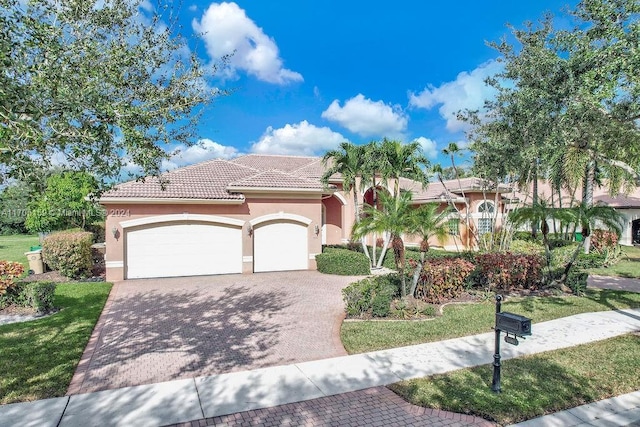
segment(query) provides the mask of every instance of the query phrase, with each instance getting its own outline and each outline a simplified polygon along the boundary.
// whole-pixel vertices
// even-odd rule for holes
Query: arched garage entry
[[[208,215],[182,214],[184,215],[164,215],[122,222],[125,242],[125,279],[143,278],[190,276],[238,273],[242,273],[242,227],[245,221]]]
[[[312,221],[300,215],[280,213],[261,216],[250,221],[253,228],[253,252],[254,272],[284,271],[295,270],[307,270],[309,265],[308,254],[309,241],[308,228]]]

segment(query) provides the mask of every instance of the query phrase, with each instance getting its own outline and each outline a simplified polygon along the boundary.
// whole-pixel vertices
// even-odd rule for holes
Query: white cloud
[[[373,101],[360,94],[344,102],[344,106],[340,106],[339,100],[334,100],[326,110],[322,113],[322,117],[328,120],[333,121],[339,124],[352,132],[365,136],[375,136],[380,137],[387,136],[393,138],[402,138],[403,134],[407,127],[408,121],[408,117],[404,114],[399,106],[393,106],[386,104],[382,101]]]
[[[251,151],[255,153],[272,154],[299,155],[317,155],[337,146],[346,139],[339,133],[333,131],[327,127],[317,127],[304,120],[297,124],[286,124],[284,127],[276,129],[269,126],[258,142],[252,145]]]
[[[192,5],[190,5],[188,9],[189,11],[196,12],[198,9],[198,5],[194,4]]]
[[[283,62],[279,55],[279,50],[274,40],[265,34],[263,30],[254,23],[236,3],[222,3],[212,3],[204,13],[200,21],[194,20],[193,27],[203,38],[208,52],[211,57],[217,59],[225,55],[232,55],[229,64],[229,68],[225,70],[230,77],[235,75],[235,70],[243,70],[263,81],[280,85],[303,80],[302,75],[283,67]]]
[[[495,60],[486,62],[470,72],[461,72],[454,81],[444,83],[438,87],[430,85],[418,94],[411,92],[409,104],[414,107],[429,109],[440,104],[439,113],[447,122],[446,128],[453,132],[467,130],[467,124],[456,119],[456,113],[461,110],[468,109],[473,110],[482,109],[485,99],[491,99],[495,94],[495,90],[485,85],[484,80],[502,70],[503,65]]]
[[[191,146],[178,145],[172,152],[171,157],[167,160],[163,161],[161,168],[163,170],[172,170],[184,166],[216,158],[227,159],[235,157],[240,154],[235,147],[221,145],[209,139],[200,139],[198,143]]]
[[[420,136],[414,140],[419,143],[425,155],[429,158],[434,159],[438,156],[438,152],[436,142],[428,138]]]

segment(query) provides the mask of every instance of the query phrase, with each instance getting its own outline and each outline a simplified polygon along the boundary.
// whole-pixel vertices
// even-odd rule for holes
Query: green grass
[[[496,394],[491,391],[492,366],[488,365],[456,371],[448,374],[396,383],[389,388],[416,405],[475,415],[494,421],[501,425],[514,423],[640,389],[640,334],[623,336],[561,350],[547,352],[536,355],[502,361],[501,378],[502,393]]]
[[[55,295],[55,306],[63,309],[52,316],[33,321],[0,326],[0,404],[4,404],[56,397],[64,395],[94,327],[105,303],[111,287],[110,283],[73,283],[57,285]]]
[[[0,236],[0,260],[19,262],[25,266],[25,270],[28,270],[28,261],[24,253],[29,251],[31,246],[39,245],[39,237],[36,235],[12,235],[8,236]]]
[[[590,274],[605,276],[610,276],[630,278],[640,278],[640,248],[629,246],[622,247],[623,254],[621,260],[615,265],[605,268],[593,269],[589,270]]]
[[[378,321],[344,322],[341,329],[341,338],[347,352],[352,354],[435,341],[480,333],[489,332],[495,321],[495,304],[491,302],[459,305],[450,305],[445,307],[443,316],[428,321]],[[502,310],[514,312],[532,318],[534,332],[536,323],[581,313],[640,307],[640,293],[610,290],[589,289],[585,297],[564,296],[560,297],[537,297],[509,298],[502,304]]]

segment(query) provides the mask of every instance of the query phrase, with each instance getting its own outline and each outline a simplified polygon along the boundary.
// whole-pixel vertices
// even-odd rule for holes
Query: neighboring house
[[[126,279],[316,269],[315,255],[322,252],[322,244],[337,244],[348,242],[354,218],[353,197],[342,191],[340,176],[331,177],[329,189],[323,186],[319,180],[325,170],[319,157],[248,155],[231,160],[213,160],[171,171],[160,177],[120,184],[102,196],[99,202],[106,207],[106,278],[110,281]],[[463,193],[469,201],[472,226],[470,231],[453,215],[451,223],[451,237],[444,247],[463,249],[469,233],[489,231],[495,222],[499,224],[503,210],[502,195],[509,189],[501,188],[499,194],[483,192],[479,178],[465,178],[447,183],[448,193],[441,183],[432,183],[425,189],[413,181],[401,179],[401,187],[414,192],[414,203],[439,202],[444,207],[453,202],[464,213]],[[372,203],[372,190],[368,188],[359,198],[361,202]],[[418,242],[409,238],[408,244]]]
[[[625,219],[619,243],[627,246],[640,244],[640,187],[635,187],[630,193],[626,194],[623,192],[613,196],[610,195],[606,186],[594,188],[593,203],[603,203],[614,208],[624,215]],[[541,180],[538,184],[539,199],[544,200],[556,207],[560,206],[560,202],[558,198],[557,192],[552,191],[551,186],[546,182]],[[580,203],[582,196],[581,188],[572,193],[563,189],[561,193],[561,203],[562,207],[568,207]],[[531,187],[526,193],[518,192],[515,196],[520,203],[531,204]]]

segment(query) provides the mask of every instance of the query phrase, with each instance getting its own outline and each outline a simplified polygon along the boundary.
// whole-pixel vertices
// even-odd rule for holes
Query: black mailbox
[[[496,314],[496,329],[519,336],[526,336],[531,335],[531,319],[520,315],[508,312],[500,312]]]

